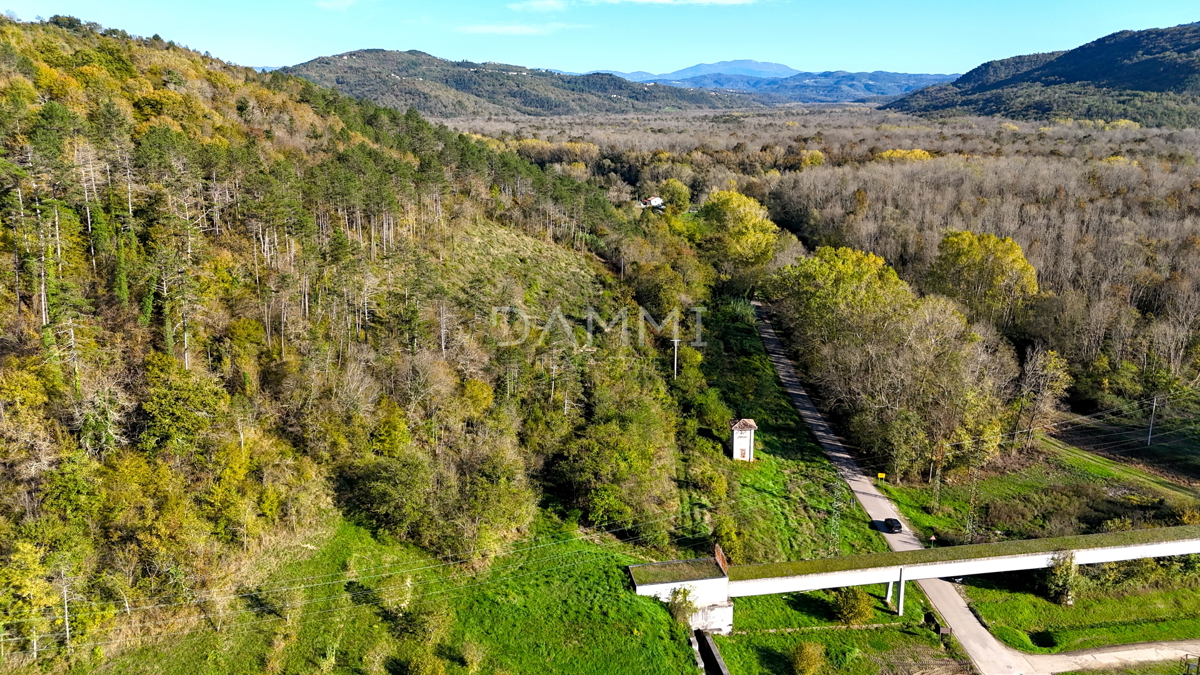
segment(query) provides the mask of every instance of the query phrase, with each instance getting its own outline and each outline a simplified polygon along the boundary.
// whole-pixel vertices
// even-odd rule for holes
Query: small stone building
[[[734,460],[749,461],[754,461],[754,434],[757,427],[753,419],[739,419],[730,421],[731,431],[732,456]]]

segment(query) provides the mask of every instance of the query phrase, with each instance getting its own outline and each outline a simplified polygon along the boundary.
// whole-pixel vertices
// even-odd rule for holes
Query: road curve
[[[755,302],[759,332],[769,357],[790,399],[824,451],[868,515],[877,525],[887,518],[896,518],[906,522],[896,507],[881,493],[864,473],[841,438],[837,436],[805,391],[792,363],[760,303]],[[981,675],[1040,675],[1043,671],[1034,667],[1027,656],[1009,648],[995,639],[970,610],[965,600],[953,585],[939,578],[917,582],[946,625],[950,627]],[[896,551],[921,549],[923,545],[907,524],[900,534],[882,534],[889,546]]]

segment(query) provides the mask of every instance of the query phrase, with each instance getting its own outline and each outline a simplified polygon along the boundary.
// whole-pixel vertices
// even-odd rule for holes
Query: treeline
[[[898,472],[936,482],[943,467],[964,470],[1001,449],[968,440],[998,434],[1009,443],[1015,431],[1046,423],[1063,389],[1071,406],[1083,413],[1118,408],[1129,417],[1148,415],[1148,401],[1156,395],[1189,393],[1199,374],[1196,237],[1200,235],[1200,134],[1195,130],[1144,129],[1126,120],[1058,120],[1033,123],[981,118],[934,122],[875,111],[841,110],[643,117],[633,120],[513,120],[519,131],[498,138],[549,168],[586,177],[616,200],[670,194],[679,182],[702,202],[710,191],[734,189],[767,205],[770,218],[817,252],[766,285],[793,329],[802,362],[856,441]],[[463,126],[482,132],[499,123],[480,120]]]
[[[62,654],[67,638],[63,604],[89,607],[71,617],[70,634],[76,645],[137,633],[148,615],[184,626],[205,616],[206,589],[255,583],[230,561],[322,530],[335,511],[436,554],[480,565],[526,531],[538,507],[653,547],[670,547],[680,456],[720,454],[712,429],[722,434],[731,412],[699,372],[700,353],[683,346],[678,380],[670,380],[672,331],[693,331],[691,306],[712,296],[714,284],[752,284],[777,249],[777,230],[762,207],[737,193],[713,199],[702,217],[678,215],[690,205],[686,189],[668,214],[615,210],[598,188],[532,164],[515,153],[407,114],[352,100],[293,77],[236,67],[157,38],[135,38],[66,16],[39,23],[0,22],[0,261],[0,604],[0,657],[26,663]],[[707,476],[719,538],[736,552],[736,533],[718,512],[729,493],[719,473]],[[533,328],[521,342],[520,325],[496,306],[529,316]],[[639,331],[639,301],[662,328]],[[606,324],[590,341],[580,332],[595,317]],[[624,312],[630,331],[615,327]]]

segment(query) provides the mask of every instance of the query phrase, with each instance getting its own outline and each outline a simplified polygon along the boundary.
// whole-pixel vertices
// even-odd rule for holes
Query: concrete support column
[[[898,616],[903,616],[904,612],[905,586],[904,575],[903,568],[900,567],[898,601]]]
[[[892,602],[893,592],[893,586],[894,582],[889,581],[887,584],[886,595],[885,602],[890,606]]]

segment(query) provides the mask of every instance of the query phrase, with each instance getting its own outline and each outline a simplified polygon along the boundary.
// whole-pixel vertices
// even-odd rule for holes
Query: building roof
[[[753,419],[744,418],[730,421],[731,430],[737,431],[756,430],[757,426]]]

